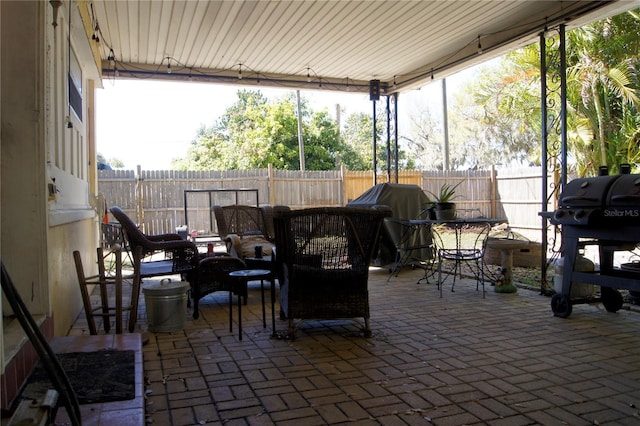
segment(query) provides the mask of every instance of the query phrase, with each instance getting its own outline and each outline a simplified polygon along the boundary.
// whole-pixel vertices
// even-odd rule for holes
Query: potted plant
[[[452,201],[456,198],[455,191],[462,181],[461,181],[454,185],[446,183],[441,186],[439,192],[436,194],[432,192],[428,191],[434,199],[430,202],[435,213],[436,220],[453,220],[456,216],[456,210],[455,203]]]

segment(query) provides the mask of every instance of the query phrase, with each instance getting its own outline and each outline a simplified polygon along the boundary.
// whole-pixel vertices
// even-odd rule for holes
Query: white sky
[[[237,98],[236,93],[239,88],[251,88],[217,84],[172,82],[144,80],[114,80],[104,79],[103,88],[96,91],[96,128],[97,152],[108,160],[114,158],[123,161],[126,169],[133,170],[140,164],[144,170],[169,170],[173,158],[185,157],[191,141],[195,139],[198,130],[202,125],[211,126]],[[325,91],[302,91],[302,96],[310,100],[311,107],[316,110],[326,108],[330,115],[335,117],[335,105],[339,102],[346,115],[358,112],[372,113],[372,105],[367,94],[353,94]],[[400,95],[399,106],[400,121],[407,112],[418,105],[429,104],[432,114],[441,115],[441,82],[437,81],[421,89]],[[473,73],[472,68],[446,80],[449,100],[460,81],[466,80]],[[261,92],[270,98],[283,96],[289,90],[260,88]]]

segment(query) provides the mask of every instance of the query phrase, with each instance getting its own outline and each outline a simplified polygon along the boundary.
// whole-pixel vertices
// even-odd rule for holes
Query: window
[[[76,56],[72,50],[70,53],[69,70],[68,80],[69,96],[69,105],[81,122],[83,118],[82,109],[82,71]]]

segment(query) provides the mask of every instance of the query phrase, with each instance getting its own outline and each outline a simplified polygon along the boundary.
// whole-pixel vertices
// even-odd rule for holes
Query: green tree
[[[173,168],[203,170],[220,170],[264,168],[271,164],[278,169],[288,169],[295,170],[300,168],[298,136],[297,101],[295,92],[291,92],[279,99],[270,101],[258,91],[241,90],[237,92],[238,100],[209,128],[204,127],[200,129],[187,154],[187,158],[174,161]],[[327,170],[336,168],[343,157],[351,158],[353,155],[350,147],[340,141],[337,125],[326,111],[315,112],[310,110],[306,99],[301,99],[301,106],[305,161],[305,169],[310,170]]]
[[[371,170],[373,162],[372,147],[372,129],[373,121],[370,115],[362,113],[355,113],[347,116],[341,135],[343,141],[348,149],[341,155],[341,159],[346,168],[350,170]]]
[[[420,106],[415,108],[410,108],[411,112],[409,116],[408,136],[401,136],[401,139],[407,147],[406,151],[409,157],[413,160],[407,164],[407,168],[439,169],[443,170],[443,141],[442,126],[437,122],[428,106]]]
[[[640,159],[640,120],[638,112],[640,25],[637,11],[633,11],[567,32],[567,86],[569,151],[576,164],[576,170],[580,175],[595,174],[601,164],[616,170],[622,162],[637,163]],[[450,115],[450,132],[453,136],[452,163],[458,166],[463,163],[466,167],[485,167],[491,164],[508,164],[514,162],[534,165],[540,163],[540,77],[539,44],[536,43],[502,57],[499,67],[483,73],[463,91],[464,95]],[[559,81],[558,61],[549,63],[548,81]],[[558,146],[558,134],[550,132],[551,146]],[[552,104],[559,106],[559,94],[552,94]],[[552,52],[558,48],[557,42],[547,48]],[[549,112],[557,120],[559,110]]]
[[[568,98],[573,112],[576,116],[574,144],[579,167],[577,172],[582,175],[589,173],[594,175],[599,165],[606,165],[615,170],[622,163],[640,161],[640,119],[638,115],[639,97],[638,99],[639,81],[638,68],[640,64],[640,20],[637,11],[630,11],[572,31],[568,35],[569,52],[568,61],[571,65],[568,74]]]
[[[459,169],[486,169],[493,165],[532,164],[539,164],[539,142],[540,137],[539,114],[540,109],[539,86],[531,79],[530,58],[520,60],[526,63],[513,62],[507,55],[497,64],[487,65],[479,69],[476,77],[462,87],[449,104],[448,112],[449,154],[449,168],[454,170]],[[426,105],[419,105],[412,109],[407,139],[409,150],[422,168],[443,170],[444,165],[444,139],[441,121],[436,119]],[[537,93],[532,89],[537,87]]]
[[[121,169],[125,167],[124,163],[121,159],[113,157],[115,158],[109,158],[108,162],[111,166],[113,168],[117,169]]]
[[[124,168],[124,162],[121,160],[115,157],[108,160],[105,158],[103,154],[99,153],[98,153],[96,158],[98,165],[99,168],[105,168],[105,166],[108,166],[114,169]]]
[[[539,142],[541,133],[540,120],[540,85],[539,72],[535,68],[539,61],[534,48],[506,55],[497,67],[488,67],[483,69],[476,80],[462,90],[452,114],[455,124],[451,131],[455,138],[462,134],[465,139],[456,145],[466,147],[458,153],[465,165],[472,168],[486,168],[492,165],[524,164],[529,165],[539,164],[540,160]],[[470,98],[467,93],[473,94]]]
[[[371,170],[373,163],[373,120],[370,115],[363,113],[355,113],[348,116],[341,134],[345,145],[341,158],[344,165],[350,170]],[[386,170],[388,161],[387,157],[386,118],[386,112],[378,110],[377,123],[377,138],[376,151],[377,167],[378,171]],[[405,169],[414,167],[415,163],[408,159],[406,151],[399,147],[398,154],[398,165],[399,169]],[[392,151],[391,158],[392,163],[394,154]],[[395,144],[392,140],[391,145]]]

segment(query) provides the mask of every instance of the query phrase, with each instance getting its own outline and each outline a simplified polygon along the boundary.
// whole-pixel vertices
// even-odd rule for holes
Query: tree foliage
[[[120,159],[114,157],[107,160],[102,153],[97,153],[97,164],[99,169],[105,169],[109,168],[114,169],[121,169],[125,167],[124,162]]]
[[[295,92],[290,92],[280,99],[268,100],[260,91],[240,90],[236,93],[238,98],[211,127],[201,127],[185,158],[173,162],[173,167],[179,169],[204,170],[224,170],[266,168],[270,164],[277,169],[287,170],[296,170],[300,168],[298,133],[297,101]],[[345,134],[342,139],[337,124],[326,111],[311,111],[304,97],[301,101],[305,164],[306,170],[332,170],[344,164],[351,169],[362,169],[367,161],[360,149],[364,142],[363,134],[367,124],[363,117],[348,117]]]
[[[638,113],[640,53],[640,14],[635,10],[567,32],[567,85],[569,150],[577,172],[581,175],[596,174],[599,165],[607,165],[615,171],[621,163],[640,163],[640,117]],[[501,57],[498,67],[483,69],[477,77],[464,88],[449,112],[450,154],[452,168],[471,168],[513,164],[540,165],[541,156],[540,45],[536,43]],[[422,146],[439,156],[440,148],[434,142],[433,129],[420,124],[409,139],[426,142]],[[559,93],[551,94],[550,130],[559,122]],[[559,71],[557,61],[548,63],[548,81],[559,82]],[[549,135],[551,146],[558,147],[559,133],[551,131]],[[548,43],[547,50],[557,57],[558,43]]]
[[[344,128],[341,132],[341,137],[344,142],[349,148],[342,154],[341,159],[344,165],[348,165],[348,170],[371,170],[373,162],[372,147],[372,131],[373,121],[370,115],[362,113],[350,114],[346,119]]]
[[[407,168],[443,169],[443,144],[442,127],[434,118],[428,106],[421,106],[413,109],[414,113],[409,115],[409,136],[401,136],[401,142],[407,146],[407,157],[411,159],[407,164]]]
[[[639,101],[640,31],[640,21],[637,11],[633,12],[618,15],[570,32],[568,38],[570,56],[568,60],[572,65],[568,73],[568,98],[574,115],[575,125],[572,141],[578,165],[578,174],[595,174],[600,165],[607,165],[616,171],[621,163],[640,163],[640,118],[638,114]]]

